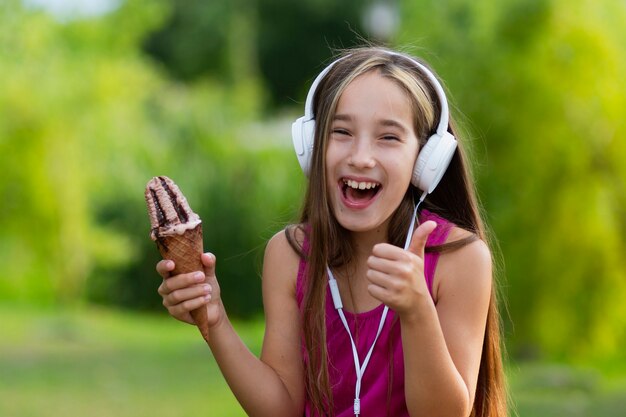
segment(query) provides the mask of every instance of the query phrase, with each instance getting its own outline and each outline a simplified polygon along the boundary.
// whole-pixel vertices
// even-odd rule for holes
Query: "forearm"
[[[276,371],[253,354],[245,345],[232,326],[228,319],[226,315],[220,324],[211,330],[209,345],[224,377],[235,396],[245,411],[247,415],[255,417],[280,417],[299,416],[303,413],[294,402],[288,390]]]
[[[409,412],[412,417],[426,416],[457,417],[467,417],[471,410],[471,400],[470,391],[454,363],[447,347],[435,307],[432,303],[425,303],[420,309],[420,313],[416,316],[405,319],[401,318],[401,329],[404,356],[405,378],[405,395]]]

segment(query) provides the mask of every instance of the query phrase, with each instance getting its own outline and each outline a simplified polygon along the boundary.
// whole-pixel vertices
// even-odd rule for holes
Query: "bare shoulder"
[[[268,242],[267,248],[271,248],[273,250],[280,248],[279,250],[290,248],[296,255],[298,253],[296,248],[302,248],[305,236],[303,229],[300,225],[291,225],[279,231],[270,238]]]
[[[442,253],[439,259],[435,273],[434,292],[437,300],[443,293],[452,294],[461,292],[467,295],[473,294],[479,298],[483,298],[484,294],[489,294],[491,290],[492,276],[492,259],[491,252],[487,244],[480,238],[457,249]],[[457,227],[453,227],[446,242],[452,242],[470,237],[472,233]]]
[[[265,256],[268,257],[273,258],[277,256],[281,258],[286,257],[299,261],[300,256],[299,251],[302,248],[304,239],[304,233],[300,227],[296,226],[289,226],[289,227],[282,229],[269,239],[266,247]]]
[[[292,244],[301,245],[304,236],[302,231],[296,227],[289,227],[278,232],[268,241],[265,252],[263,271],[263,276],[264,286],[281,286],[288,285],[291,289],[295,289],[295,279],[297,275],[300,260],[300,256]]]

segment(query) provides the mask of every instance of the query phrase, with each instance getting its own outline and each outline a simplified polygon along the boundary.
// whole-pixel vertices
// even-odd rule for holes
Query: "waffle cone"
[[[194,229],[187,230],[181,235],[176,234],[165,236],[160,236],[156,241],[160,253],[163,259],[173,260],[175,264],[175,268],[172,272],[173,275],[198,271],[203,271],[204,267],[201,261],[201,256],[203,252],[203,245],[202,224],[198,224]],[[199,308],[190,312],[204,339],[208,342],[209,338],[208,333],[208,319],[205,305]]]

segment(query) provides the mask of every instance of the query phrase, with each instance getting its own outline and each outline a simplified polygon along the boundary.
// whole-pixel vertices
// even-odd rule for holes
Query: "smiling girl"
[[[249,416],[465,416],[498,417],[506,415],[497,307],[491,257],[462,146],[455,138],[443,89],[427,66],[406,55],[380,48],[351,49],[325,69],[315,81],[307,98],[306,115],[294,122],[293,133],[297,156],[309,180],[300,222],[276,234],[267,244],[263,270],[263,298],[267,325],[260,359],[250,353],[234,330],[221,301],[213,254],[203,254],[204,271],[170,277],[174,262],[163,259],[156,268],[164,279],[159,289],[164,304],[174,318],[193,324],[189,311],[205,305],[210,323],[210,348],[231,389]]]

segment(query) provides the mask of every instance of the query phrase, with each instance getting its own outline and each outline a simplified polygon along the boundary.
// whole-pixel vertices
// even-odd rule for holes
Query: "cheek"
[[[413,150],[408,150],[400,154],[396,154],[386,160],[385,164],[393,173],[398,179],[403,181],[408,177],[410,181],[417,157],[417,149]]]
[[[409,178],[409,183],[412,176],[413,171],[418,159],[420,148],[416,140],[416,143],[414,147],[406,155],[410,155],[408,159],[407,164],[408,169],[407,169],[406,173]]]
[[[334,147],[331,143],[328,144],[327,149],[325,155],[325,170],[328,181],[333,175],[333,173],[337,167],[340,159],[340,155],[339,151],[335,145]]]

